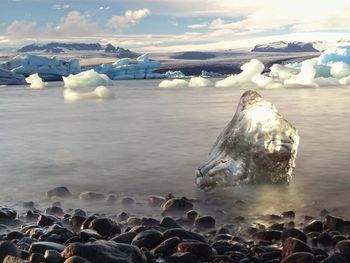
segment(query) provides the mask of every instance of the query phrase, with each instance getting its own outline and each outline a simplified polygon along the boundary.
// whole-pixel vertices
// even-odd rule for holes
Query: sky
[[[208,50],[212,51],[242,48],[251,48],[256,44],[282,40],[287,41],[336,41],[342,39],[350,39],[350,0],[209,0],[61,0],[57,1],[45,0],[0,0],[0,47],[18,46],[35,42],[43,43],[51,41],[90,42],[110,43],[137,51],[155,52],[193,50]]]

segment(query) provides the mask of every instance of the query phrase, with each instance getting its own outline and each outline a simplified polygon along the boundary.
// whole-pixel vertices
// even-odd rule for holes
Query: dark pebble
[[[57,220],[54,216],[48,215],[40,215],[38,219],[37,224],[42,227],[53,225],[53,224],[58,221]]]
[[[335,253],[340,254],[343,256],[350,262],[350,240],[345,240],[338,242],[335,248]]]
[[[315,220],[313,220],[311,221],[305,225],[303,229],[304,233],[317,232],[321,233],[323,230],[323,225],[321,221]]]
[[[130,231],[125,233],[115,236],[110,240],[118,243],[131,244],[132,241],[137,234],[138,233]]]
[[[197,257],[193,254],[188,252],[185,253],[177,252],[170,256],[171,257],[166,258],[166,262],[169,263],[197,263],[198,261]]]
[[[147,219],[143,220],[142,225],[147,226],[156,226],[160,225],[160,221],[157,220],[153,218],[145,218]]]
[[[332,245],[332,237],[326,232],[324,232],[320,234],[317,238],[318,239],[318,243],[319,243],[324,246],[327,247]]]
[[[201,230],[214,228],[215,226],[216,221],[215,220],[212,216],[201,216],[203,217],[198,217],[194,222],[194,226],[199,229]]]
[[[284,212],[280,215],[284,218],[295,218],[295,212],[293,211],[286,211]]]
[[[96,201],[101,200],[106,198],[106,196],[105,195],[101,193],[95,192],[85,191],[87,192],[84,192],[80,193],[79,197],[81,200],[88,201]]]
[[[17,212],[15,210],[8,208],[1,208],[0,211],[0,224],[8,224],[12,222],[16,217],[17,216]]]
[[[13,256],[17,257],[19,254],[17,247],[11,242],[9,241],[3,241],[1,242],[0,243],[0,262],[2,262],[6,256]]]
[[[314,262],[314,256],[312,253],[304,252],[297,252],[295,253],[290,255],[281,261],[281,263],[310,263]]]
[[[61,187],[57,187],[52,189],[48,191],[47,192],[47,196],[50,197],[59,197],[63,198],[71,196],[71,194],[68,188],[64,186],[59,186]]]
[[[193,205],[187,198],[183,197],[184,198],[172,198],[166,201],[161,207],[164,213],[171,213],[186,212],[193,209]]]
[[[253,238],[262,241],[273,241],[280,240],[281,238],[281,233],[280,231],[270,230],[263,230],[258,232],[257,232],[253,234]]]
[[[151,253],[154,255],[159,254],[163,256],[169,256],[175,252],[176,250],[177,245],[181,242],[180,238],[176,237],[173,237],[165,240],[152,250]]]
[[[45,210],[45,213],[51,215],[62,216],[64,213],[62,208],[57,206],[53,206],[48,208]]]
[[[8,233],[6,237],[7,240],[21,239],[23,236],[24,238],[24,234],[18,231],[12,231]]]
[[[282,232],[281,241],[284,242],[287,238],[292,237],[300,240],[304,242],[308,241],[306,236],[303,232],[298,229],[294,228],[288,228],[290,229],[286,229]]]
[[[289,238],[283,242],[282,247],[282,257],[283,259],[294,253],[299,252],[305,252],[312,253],[312,251],[308,245],[302,241],[291,237]]]
[[[189,252],[195,255],[198,259],[209,260],[213,255],[213,251],[211,247],[208,244],[200,242],[182,242],[184,243],[179,243],[177,246],[177,251],[180,252],[184,253]]]
[[[197,233],[177,228],[179,229],[172,229],[166,230],[163,234],[164,239],[166,239],[177,236],[178,237],[182,240],[186,239],[190,239],[195,240],[202,242],[206,242],[206,241],[205,237]]]
[[[32,253],[39,253],[44,254],[46,250],[55,250],[59,252],[61,252],[63,251],[65,247],[64,245],[52,242],[40,241],[42,242],[35,242],[30,245],[30,247],[29,251]]]
[[[121,212],[117,217],[117,221],[119,222],[124,221],[128,221],[126,220],[130,217],[129,216],[126,212]]]
[[[45,262],[45,259],[42,253],[32,253],[29,258],[29,262],[32,263],[40,263]]]
[[[128,197],[124,197],[121,201],[122,205],[126,206],[133,205],[135,202],[136,201],[132,198]]]
[[[320,262],[323,263],[349,263],[349,261],[344,257],[340,255],[335,254],[330,256],[329,257],[322,261]]]
[[[344,220],[340,218],[336,217],[334,217],[329,215],[325,217],[324,221],[324,225],[326,229],[331,230],[341,230],[344,224]]]
[[[160,226],[168,228],[181,228],[180,226],[173,218],[169,217],[163,217],[160,222]]]
[[[22,258],[14,256],[6,256],[2,262],[3,263],[24,263],[24,260],[23,262]]]
[[[157,196],[153,195],[148,198],[148,204],[153,207],[159,207],[165,202],[165,198],[161,196]]]
[[[132,243],[131,244],[140,248],[146,248],[149,250],[151,250],[157,246],[163,241],[163,237],[162,233],[154,229],[148,229],[150,230],[146,230],[136,235],[132,241]]]
[[[82,257],[78,256],[73,256],[68,258],[63,262],[66,263],[89,263],[91,262],[86,259]]]
[[[94,230],[102,236],[108,236],[106,237],[113,236],[116,234],[120,234],[121,232],[121,230],[117,223],[112,220],[108,218],[97,218],[90,222],[89,228]]]

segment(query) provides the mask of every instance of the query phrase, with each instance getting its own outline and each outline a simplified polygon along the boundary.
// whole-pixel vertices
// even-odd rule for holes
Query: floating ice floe
[[[63,94],[65,102],[72,102],[84,100],[93,100],[97,99],[101,100],[112,99],[114,98],[114,96],[109,89],[104,86],[98,86],[100,87],[96,87],[94,91],[88,92],[78,92],[74,90],[69,88],[65,89]]]
[[[158,87],[163,88],[183,88],[188,87],[188,81],[181,79],[174,79],[172,80],[165,80],[161,81]]]
[[[30,88],[35,89],[41,89],[45,87],[45,86],[49,83],[43,82],[42,78],[37,74],[39,73],[36,73],[29,76],[25,79],[28,84],[30,84]]]
[[[261,74],[265,68],[262,62],[256,59],[253,59],[246,63],[241,66],[242,72],[238,74],[230,76],[222,80],[216,82],[215,87],[222,87],[249,87],[272,88],[280,87],[282,84],[272,78]]]
[[[28,54],[23,54],[17,56],[3,64],[0,65],[0,68],[11,71],[17,74],[28,76],[35,73],[39,73],[41,77],[45,80],[61,80],[62,76],[66,76],[80,72],[80,65],[78,59],[72,59],[68,61],[63,60],[55,58],[56,57],[51,58],[40,56]]]
[[[214,86],[214,83],[208,79],[201,77],[192,77],[189,82],[188,87],[192,88],[203,87],[210,87]]]
[[[184,78],[187,76],[181,71],[172,71],[171,70],[167,71],[165,74],[164,72],[164,77],[167,78]]]
[[[11,71],[5,70],[0,68],[0,85],[21,85],[26,83],[25,78],[23,75],[17,74]]]
[[[75,75],[72,74],[67,77],[63,77],[63,80],[65,84],[65,88],[70,88],[87,87],[108,86],[113,84],[112,82],[107,75],[98,73],[94,70],[92,69],[90,70],[84,71]]]
[[[206,161],[200,166],[196,172],[196,182],[199,188],[205,190],[209,190],[218,187],[222,187],[233,186],[240,183],[283,183],[291,181],[296,158],[299,141],[299,137],[298,132],[294,126],[284,118],[280,112],[276,109],[275,105],[265,100],[256,91],[248,90],[242,95],[233,118],[220,134],[215,143]]]
[[[144,54],[136,59],[136,63],[131,63],[131,59],[125,58],[121,59],[112,64],[102,64],[94,69],[99,73],[106,74],[109,78],[113,80],[132,79],[142,79],[163,78],[164,74],[156,73],[152,72],[161,65],[159,61],[154,61],[149,59],[148,54]]]

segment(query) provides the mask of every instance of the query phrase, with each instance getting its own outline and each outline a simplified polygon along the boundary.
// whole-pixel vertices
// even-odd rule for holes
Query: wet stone
[[[12,222],[16,217],[17,216],[17,212],[15,210],[8,208],[1,208],[0,211],[0,224],[8,224]]]
[[[344,220],[340,218],[336,217],[334,217],[329,215],[325,217],[324,221],[324,225],[326,229],[331,230],[339,230],[343,227],[344,223]]]
[[[208,244],[200,242],[182,242],[184,243],[179,243],[177,246],[177,252],[181,252],[184,253],[189,252],[195,255],[199,259],[203,259],[207,260],[211,258],[213,255],[213,251],[211,247]]]
[[[189,252],[184,253],[178,252],[177,252],[170,256],[171,257],[166,258],[166,262],[169,263],[197,263],[198,261],[197,257],[193,254]]]
[[[302,241],[291,237],[289,238],[283,242],[282,247],[282,257],[283,259],[294,253],[299,252],[305,252],[312,253],[312,251],[308,245]]]
[[[45,258],[44,258],[43,254],[39,253],[32,253],[29,258],[30,263],[40,263],[45,262]]]
[[[316,220],[312,220],[312,221],[308,223],[304,226],[303,231],[304,233],[317,232],[321,233],[323,230],[323,225],[321,221]]]
[[[90,239],[92,238],[97,239],[102,239],[102,236],[95,231],[90,229],[84,229],[79,233],[79,237],[85,242],[86,242]]]
[[[295,218],[295,212],[293,211],[286,211],[284,212],[280,215],[284,218]]]
[[[161,207],[164,213],[171,213],[186,212],[193,209],[193,205],[187,198],[183,197],[184,198],[172,198],[166,201]]]
[[[322,263],[349,263],[349,261],[344,257],[341,255],[336,254],[329,256],[329,257],[322,261]]]
[[[337,243],[337,244],[335,248],[335,253],[339,254],[343,256],[349,261],[350,261],[350,240],[344,240]]]
[[[24,237],[23,233],[22,233],[18,231],[13,231],[9,232],[6,236],[6,239],[9,240],[20,239]]]
[[[108,218],[97,218],[90,222],[89,228],[94,230],[102,236],[113,236],[116,234],[120,234],[121,232],[121,230],[117,223],[112,220]]]
[[[186,213],[188,219],[194,222],[198,216],[198,213],[194,210],[190,210],[192,211],[188,211],[187,214]]]
[[[332,238],[332,245],[334,246],[339,242],[343,240],[346,240],[347,238],[346,236],[342,235],[333,235]]]
[[[37,253],[44,254],[46,250],[55,250],[59,252],[61,252],[63,251],[65,247],[64,245],[52,242],[41,241],[39,242],[35,242],[30,245],[30,247],[29,251],[32,253]]]
[[[166,239],[177,236],[178,237],[182,240],[186,239],[195,240],[202,242],[206,242],[206,239],[201,235],[197,233],[189,231],[182,229],[168,229],[170,230],[166,230],[163,234],[164,239]]]
[[[133,205],[135,202],[133,198],[128,197],[124,197],[121,201],[122,205],[127,206]]]
[[[169,217],[163,217],[160,222],[160,226],[162,226],[168,228],[181,228],[180,226],[173,218]]]
[[[88,216],[90,217],[86,218],[84,222],[82,223],[81,228],[82,229],[88,229],[90,225],[90,224],[93,220],[97,218],[96,216]]]
[[[24,263],[24,260],[23,262],[22,258],[14,256],[6,256],[2,262],[3,263]]]
[[[157,246],[163,241],[163,237],[162,233],[158,231],[153,229],[151,229],[143,231],[135,236],[131,244],[140,248],[146,248],[149,250],[151,250]]]
[[[19,254],[17,247],[11,242],[9,241],[1,241],[0,244],[0,262],[2,262],[5,257],[8,256],[18,256]]]
[[[63,262],[66,263],[89,263],[91,262],[86,259],[82,257],[77,256],[73,256],[71,257],[70,257]]]
[[[85,216],[77,215],[73,215],[69,220],[69,222],[71,226],[76,228],[80,228],[83,223],[86,219],[86,217]]]
[[[62,216],[64,213],[62,208],[57,206],[53,206],[48,208],[45,210],[45,213],[51,215]]]
[[[71,194],[67,187],[63,186],[59,186],[61,187],[57,187],[52,189],[48,191],[47,192],[47,196],[50,197],[59,197],[63,198],[71,196]]]
[[[42,227],[53,225],[53,224],[58,221],[57,220],[54,216],[46,215],[40,215],[38,219],[37,224]]]
[[[119,222],[123,221],[127,221],[129,217],[129,215],[125,212],[121,212],[117,217],[117,221]]]
[[[45,261],[47,263],[56,263],[60,262],[62,258],[61,257],[60,253],[58,251],[54,250],[46,250],[44,255]]]
[[[143,220],[142,225],[147,226],[156,226],[160,225],[160,221],[157,220],[153,218],[145,218],[147,219]]]
[[[118,243],[131,244],[132,241],[137,234],[138,233],[130,231],[125,233],[115,236],[110,240]]]
[[[148,204],[153,207],[159,207],[165,202],[165,198],[161,196],[160,196],[153,195],[148,198]]]
[[[284,242],[287,238],[292,237],[300,240],[304,242],[308,241],[306,236],[303,232],[298,229],[294,228],[288,228],[290,229],[286,229],[282,232],[281,241]]]
[[[312,253],[304,252],[298,252],[293,254],[292,254],[285,258],[281,263],[310,263],[314,262],[314,256]]]
[[[83,257],[93,263],[145,263],[147,262],[146,258],[144,254],[140,249],[136,247],[131,245],[118,243],[111,241],[98,240],[98,241],[83,244],[81,243],[75,243],[68,246],[60,255],[64,258],[68,258],[72,256],[78,256]]]
[[[326,247],[329,246],[331,246],[332,242],[332,237],[326,232],[321,233],[317,238],[318,242],[318,243]]]
[[[281,239],[281,233],[280,231],[270,230],[264,230],[257,232],[253,234],[253,238],[262,241],[275,241]]]
[[[134,217],[129,217],[127,220],[128,225],[133,226],[141,225],[142,224],[142,220],[140,218]]]
[[[107,197],[104,194],[96,192],[87,191],[85,192],[80,193],[79,197],[81,200],[88,201],[96,201],[105,199]]]
[[[198,218],[197,218],[194,223],[194,226],[199,229],[210,229],[215,227],[215,223],[216,223],[215,219],[211,216],[203,216]]]
[[[169,256],[175,252],[176,250],[177,245],[181,242],[180,238],[176,237],[173,237],[165,240],[152,250],[151,253],[155,255],[158,254],[162,255],[163,256]]]

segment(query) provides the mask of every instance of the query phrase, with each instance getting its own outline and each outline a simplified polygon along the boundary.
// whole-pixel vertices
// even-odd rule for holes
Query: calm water
[[[108,101],[86,101],[68,104],[63,101],[61,83],[51,83],[48,88],[41,90],[32,90],[22,87],[1,87],[0,92],[0,178],[2,203],[10,203],[19,200],[40,200],[49,188],[65,184],[76,194],[84,190],[92,190],[134,197],[141,201],[151,194],[164,194],[171,192],[181,196],[200,198],[200,205],[208,213],[223,209],[228,217],[238,213],[234,203],[238,199],[246,200],[247,206],[242,213],[255,215],[265,213],[279,213],[288,209],[294,209],[301,214],[317,215],[323,207],[339,215],[350,217],[348,202],[350,195],[350,88],[293,89],[267,90],[258,91],[267,99],[275,103],[284,116],[298,128],[301,139],[293,182],[289,186],[272,185],[243,186],[210,193],[198,192],[194,183],[194,171],[206,157],[217,136],[233,115],[242,90],[230,89],[174,89],[162,90],[157,88],[158,80],[143,81],[119,81],[111,88],[116,95],[116,99]]]

